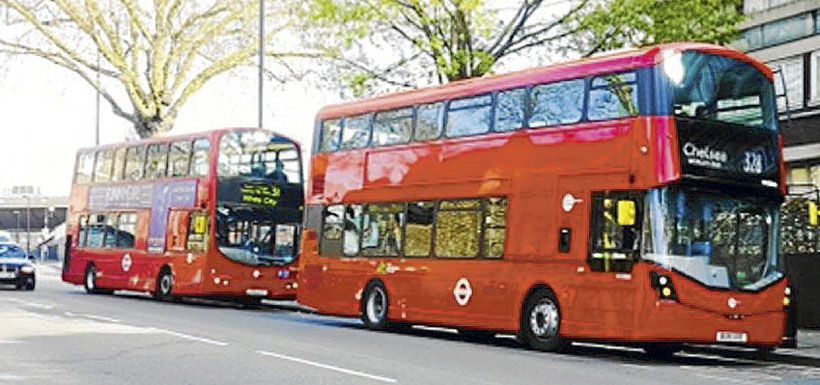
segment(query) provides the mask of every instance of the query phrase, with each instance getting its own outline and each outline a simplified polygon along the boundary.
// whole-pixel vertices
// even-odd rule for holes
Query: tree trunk
[[[170,117],[161,117],[157,116],[149,117],[144,117],[138,116],[134,122],[134,129],[137,135],[142,139],[149,138],[159,133],[168,131],[173,127],[174,119]]]

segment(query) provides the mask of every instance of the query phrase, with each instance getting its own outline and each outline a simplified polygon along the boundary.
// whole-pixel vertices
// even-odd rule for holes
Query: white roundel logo
[[[728,307],[732,309],[736,308],[738,304],[738,302],[734,297],[730,297],[727,302]]]
[[[132,260],[130,254],[126,254],[122,257],[121,262],[121,266],[123,271],[128,272],[130,269],[132,264]]]
[[[465,278],[461,278],[457,281],[453,290],[453,294],[457,302],[461,306],[466,306],[471,298],[472,293],[472,289],[469,281]]]

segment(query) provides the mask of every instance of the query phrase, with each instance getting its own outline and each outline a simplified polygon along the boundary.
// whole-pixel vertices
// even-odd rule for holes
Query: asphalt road
[[[360,321],[318,316],[276,306],[250,310],[227,304],[188,302],[177,304],[157,302],[142,294],[130,293],[107,296],[88,296],[81,288],[60,283],[56,269],[41,267],[37,292],[0,291],[0,384],[391,384],[660,384],[754,384],[765,383],[820,384],[820,362],[806,361],[760,360],[745,352],[703,348],[685,351],[669,361],[653,361],[634,349],[582,345],[562,355],[524,350],[511,338],[498,338],[488,343],[472,343],[447,330],[417,328],[406,334],[372,332],[361,328]]]

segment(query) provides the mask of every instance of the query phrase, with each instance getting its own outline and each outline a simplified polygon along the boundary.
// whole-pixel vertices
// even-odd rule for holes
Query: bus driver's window
[[[593,271],[616,272],[629,272],[633,262],[637,259],[641,226],[640,221],[642,214],[640,197],[634,193],[597,193],[593,195],[591,226],[590,265]]]

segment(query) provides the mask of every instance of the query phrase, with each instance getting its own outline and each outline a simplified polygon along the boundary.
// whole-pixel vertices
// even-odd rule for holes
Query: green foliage
[[[736,26],[744,17],[741,11],[743,0],[601,0],[594,5],[589,12],[576,15],[572,21],[578,24],[579,34],[572,38],[575,44],[570,48],[588,55],[601,51],[631,46],[643,46],[668,42],[689,41],[711,43],[721,45],[728,44],[737,38],[738,32]]]
[[[557,53],[569,56],[587,56],[600,51],[630,46],[640,46],[675,41],[691,41],[727,44],[737,37],[736,24],[744,17],[740,11],[742,0],[578,0],[557,3],[547,0],[522,0],[501,3],[485,0],[304,0],[306,45],[324,54],[331,64],[327,70],[341,72],[340,77],[356,96],[372,93],[381,85],[391,88],[406,88],[482,76],[492,72],[508,58],[524,57],[535,66]]]

